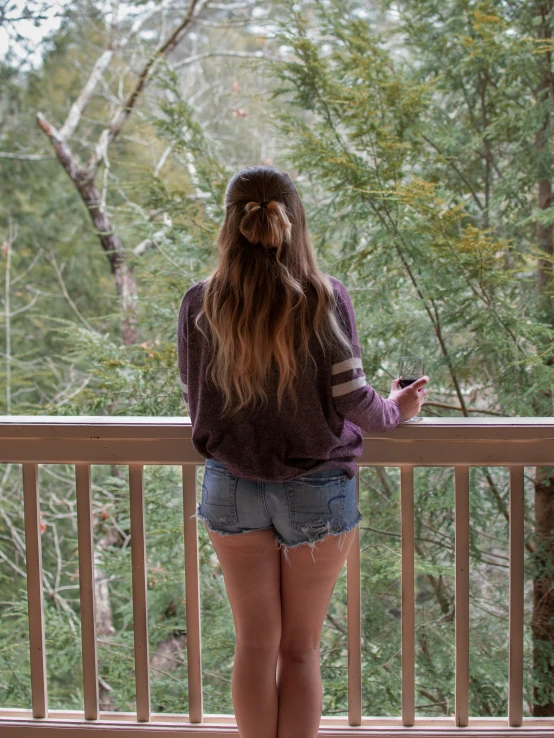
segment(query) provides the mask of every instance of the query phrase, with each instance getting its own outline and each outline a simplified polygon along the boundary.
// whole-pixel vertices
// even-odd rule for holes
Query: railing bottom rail
[[[151,722],[136,722],[136,716],[129,714],[119,715],[115,718],[110,715],[101,716],[99,720],[85,720],[82,715],[59,711],[60,716],[43,719],[13,715],[7,710],[2,710],[0,717],[0,738],[92,738],[95,734],[104,738],[160,738],[164,736],[200,736],[207,738],[239,736],[233,715],[205,715],[203,724],[189,723],[187,715],[153,715]],[[554,718],[524,718],[521,727],[510,727],[507,718],[469,718],[468,727],[456,727],[453,718],[416,718],[414,726],[402,726],[400,718],[363,718],[361,726],[348,726],[345,718],[333,718],[323,716],[318,737],[349,738],[451,738],[463,735],[470,735],[474,738],[515,738],[525,736],[536,738],[551,738],[554,734]]]

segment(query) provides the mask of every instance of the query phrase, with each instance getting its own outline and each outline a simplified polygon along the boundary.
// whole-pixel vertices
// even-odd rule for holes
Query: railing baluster
[[[136,691],[137,721],[148,722],[151,716],[150,699],[149,661],[147,598],[147,580],[144,513],[143,468],[140,464],[130,464],[129,469],[131,536],[132,571],[133,617]]]
[[[468,723],[469,699],[469,467],[455,467],[455,649],[456,653],[455,672],[455,713],[456,727],[467,727]]]
[[[523,633],[524,611],[524,466],[510,467],[510,573],[509,596],[509,688],[508,721],[510,727],[518,727],[522,725],[523,691]]]
[[[414,645],[415,623],[414,586],[414,510],[413,487],[413,466],[401,466],[401,586],[402,590],[401,601],[401,642],[402,664],[402,725],[407,726],[413,726],[415,718],[415,654]]]
[[[94,552],[91,489],[91,472],[89,464],[75,464],[77,511],[81,624],[82,656],[84,703],[84,715],[87,720],[98,720],[99,705],[95,613]]]
[[[200,605],[198,538],[198,529],[197,518],[192,517],[196,511],[196,466],[192,464],[182,465],[183,494],[184,536],[185,558],[185,584],[186,606],[188,687],[189,701],[189,722],[194,723],[201,723],[203,719],[201,639]]]
[[[348,724],[354,726],[360,726],[362,722],[362,689],[361,666],[361,594],[360,571],[360,532],[359,525],[356,529],[355,537],[347,558],[347,627],[348,649]],[[357,500],[359,505],[360,472],[356,476]]]
[[[47,698],[43,602],[40,518],[40,511],[37,474],[38,466],[33,463],[23,463],[23,474],[26,562],[30,655],[32,710],[34,718],[46,718],[48,709]]]

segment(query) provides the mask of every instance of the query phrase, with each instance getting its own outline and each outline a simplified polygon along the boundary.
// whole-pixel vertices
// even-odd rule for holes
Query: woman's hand
[[[428,390],[424,388],[430,378],[426,375],[416,380],[414,383],[403,389],[399,385],[399,379],[394,379],[391,384],[391,391],[388,399],[396,399],[400,408],[402,422],[408,420],[418,414],[428,394]]]

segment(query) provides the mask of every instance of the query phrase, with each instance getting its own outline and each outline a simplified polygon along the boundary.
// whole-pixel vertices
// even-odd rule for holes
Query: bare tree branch
[[[64,296],[75,314],[88,330],[95,332],[92,327],[80,312],[68,292],[64,281],[62,275],[60,267],[58,265],[53,252],[51,251],[47,257],[53,267]]]
[[[101,195],[88,172],[80,166],[67,143],[60,139],[59,132],[38,112],[36,121],[49,138],[60,162],[75,186],[88,210],[102,245],[109,259],[111,270],[115,278],[116,288],[122,308],[121,330],[124,343],[129,344],[135,343],[137,338],[137,318],[136,314],[137,294],[134,276],[126,261],[124,248],[106,212],[101,208],[102,200]]]
[[[219,23],[211,21],[207,21],[202,19],[196,18],[194,22],[208,27],[221,28],[229,28],[240,27],[245,25],[251,22],[249,18]]]
[[[463,408],[459,407],[459,406],[438,402],[425,401],[424,405],[427,406],[439,407],[440,408],[456,410],[463,413]],[[498,416],[503,417],[503,413],[477,408],[467,408],[467,413],[482,413],[488,415]]]
[[[208,7],[213,9],[228,10],[241,9],[251,7],[253,6],[253,3],[243,3],[241,2],[225,4],[219,3],[215,3],[209,2]]]
[[[164,42],[160,44],[145,63],[131,91],[123,104],[119,105],[108,126],[103,130],[86,166],[81,165],[68,144],[68,140],[75,131],[86,106],[114,55],[116,48],[122,48],[153,14],[172,4],[167,0],[155,9],[136,19],[126,39],[117,45],[116,41],[118,2],[113,2],[109,46],[97,60],[82,91],[73,104],[61,129],[57,130],[41,113],[37,113],[37,123],[48,137],[59,161],[72,181],[88,210],[99,238],[109,260],[122,310],[121,328],[124,344],[131,344],[137,341],[137,296],[136,283],[132,269],[128,264],[123,246],[107,213],[105,205],[106,178],[102,194],[98,189],[94,181],[101,162],[105,162],[108,169],[107,151],[110,144],[119,134],[123,126],[135,108],[138,98],[150,80],[160,60],[168,55],[182,39],[191,24],[206,5],[208,0],[191,0],[185,16]]]
[[[172,65],[174,69],[179,69],[186,65],[191,64],[203,59],[220,56],[246,58],[254,58],[259,60],[272,61],[282,61],[279,57],[269,56],[262,51],[252,52],[228,51],[215,51],[211,52],[202,52],[191,56]]]
[[[149,81],[160,60],[169,54],[179,42],[194,19],[193,14],[196,9],[199,13],[207,3],[207,0],[191,0],[189,10],[181,22],[171,34],[168,39],[157,48],[144,65],[132,90],[123,105],[121,105],[114,115],[108,128],[103,131],[95,151],[91,156],[86,166],[89,177],[94,176],[101,160],[105,149],[116,138],[124,124],[132,112],[141,93]]]
[[[51,160],[56,158],[55,155],[30,154],[10,152],[0,152],[0,158],[1,158],[32,161]]]
[[[26,573],[23,571],[14,563],[0,550],[0,558],[2,558],[7,564],[13,568],[15,572],[24,578],[26,578]]]
[[[116,51],[124,48],[137,34],[145,23],[162,10],[173,3],[167,0],[156,7],[136,18],[126,38],[117,42],[117,3],[112,4],[112,17],[110,29],[110,39],[108,48],[97,59],[92,69],[89,77],[78,97],[73,104],[59,133],[59,137],[61,141],[69,140],[78,126],[84,109],[90,100],[102,75],[111,62]]]
[[[100,78],[112,60],[115,51],[112,47],[104,51],[95,63],[88,79],[80,94],[71,107],[64,124],[58,133],[60,141],[65,141],[71,138],[80,121],[83,110],[91,98]]]

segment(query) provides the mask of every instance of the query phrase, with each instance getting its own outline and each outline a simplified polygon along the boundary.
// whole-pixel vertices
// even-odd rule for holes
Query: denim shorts
[[[256,481],[233,475],[224,464],[213,459],[206,459],[201,503],[194,516],[204,521],[209,529],[222,535],[234,535],[260,530],[275,530],[276,549],[283,548],[287,561],[286,549],[306,544],[313,548],[318,541],[329,535],[340,536],[358,525],[362,519],[357,502],[356,477],[349,479],[347,473],[339,469],[322,470],[284,482]],[[341,549],[343,541],[339,539],[338,544]]]

